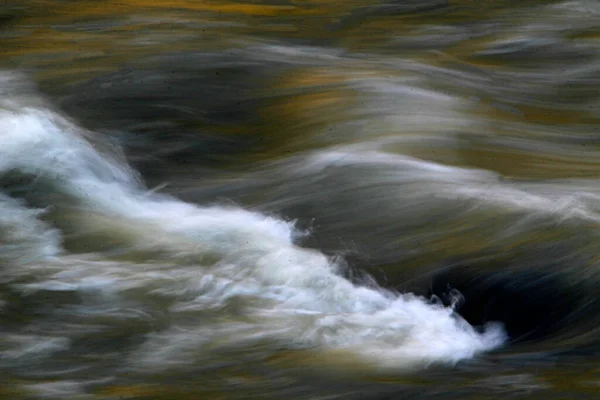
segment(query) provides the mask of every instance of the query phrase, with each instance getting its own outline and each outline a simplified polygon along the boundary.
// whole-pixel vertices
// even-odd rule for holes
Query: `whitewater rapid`
[[[146,321],[155,327],[145,332],[143,341],[128,355],[128,365],[151,370],[171,369],[204,362],[212,352],[235,348],[265,348],[272,352],[284,349],[311,351],[325,363],[333,364],[342,354],[374,369],[413,370],[435,363],[452,364],[500,346],[507,340],[500,326],[492,324],[481,333],[462,319],[454,310],[410,294],[400,294],[379,287],[355,285],[340,275],[343,264],[319,252],[295,245],[298,235],[293,222],[235,207],[193,205],[146,189],[135,172],[116,155],[96,148],[89,139],[96,137],[40,101],[22,103],[12,92],[5,91],[0,110],[0,175],[20,174],[33,188],[42,185],[58,200],[34,208],[27,200],[12,198],[10,193],[0,193],[0,227],[4,282],[20,281],[13,286],[26,293],[41,291],[75,293],[81,301],[61,315],[81,324],[102,321],[117,330],[121,320]],[[41,356],[57,351],[68,351],[72,338],[67,330],[48,338],[31,337],[28,349]],[[90,239],[89,251],[69,252],[62,243],[67,235]],[[57,227],[45,215],[55,212],[66,222]],[[59,343],[50,351],[40,343]],[[18,354],[9,346],[2,354]]]

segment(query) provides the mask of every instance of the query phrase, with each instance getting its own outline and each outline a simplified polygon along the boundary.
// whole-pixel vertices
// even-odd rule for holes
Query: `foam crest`
[[[434,362],[455,362],[500,345],[505,338],[498,328],[479,334],[450,310],[411,295],[396,295],[383,290],[356,286],[339,275],[336,263],[319,252],[298,247],[294,242],[295,232],[293,223],[247,210],[214,206],[201,207],[146,191],[129,168],[95,149],[86,138],[88,134],[66,119],[46,109],[27,106],[16,111],[0,110],[0,172],[16,171],[49,182],[55,189],[68,196],[83,210],[76,222],[84,224],[95,224],[94,214],[112,222],[96,229],[126,229],[133,247],[159,248],[169,254],[169,262],[159,269],[148,270],[144,267],[116,263],[108,267],[103,264],[44,273],[45,278],[29,285],[31,290],[94,292],[95,307],[112,304],[105,312],[113,315],[115,308],[127,307],[128,296],[141,305],[159,294],[173,304],[168,310],[173,316],[186,315],[177,324],[149,338],[132,360],[158,369],[182,362],[189,357],[196,361],[216,347],[249,346],[258,339],[273,344],[292,343],[301,348],[316,348],[322,351],[341,351],[392,368],[415,368]],[[237,309],[245,318],[205,319],[208,310],[241,302]],[[207,262],[201,257],[207,254],[215,255]]]

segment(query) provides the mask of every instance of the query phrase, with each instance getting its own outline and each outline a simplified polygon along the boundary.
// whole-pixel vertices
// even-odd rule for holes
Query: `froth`
[[[129,168],[95,149],[86,139],[87,133],[66,119],[46,109],[30,107],[14,111],[0,110],[0,172],[17,171],[36,179],[43,179],[78,204],[79,214],[73,221],[88,229],[128,232],[124,236],[131,248],[160,249],[164,256],[159,268],[123,263],[94,263],[66,270],[46,269],[37,282],[28,285],[30,290],[93,292],[92,303],[96,314],[106,311],[108,318],[119,308],[130,309],[132,300],[141,309],[152,308],[152,298],[159,296],[172,304],[167,310],[174,322],[159,332],[149,336],[145,343],[132,357],[132,363],[160,369],[181,363],[198,362],[216,348],[249,347],[258,340],[276,349],[283,344],[326,351],[342,351],[391,368],[415,368],[434,362],[454,362],[500,345],[504,339],[499,329],[480,334],[450,310],[411,295],[397,295],[383,290],[356,286],[337,274],[338,265],[320,252],[301,248],[294,243],[295,231],[291,222],[242,209],[215,206],[201,207],[146,191]],[[214,310],[225,306],[224,315],[214,316]],[[78,318],[86,315],[84,304]],[[152,264],[159,261],[149,258],[144,262]],[[100,224],[101,218],[111,223]]]

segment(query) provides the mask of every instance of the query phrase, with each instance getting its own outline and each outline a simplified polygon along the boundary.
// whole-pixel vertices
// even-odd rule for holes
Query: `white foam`
[[[499,329],[480,334],[445,307],[428,304],[424,299],[356,286],[337,274],[337,265],[320,252],[297,247],[293,242],[295,233],[292,223],[246,210],[220,207],[200,207],[144,190],[128,167],[97,151],[85,138],[86,133],[72,123],[47,109],[26,106],[17,110],[0,110],[0,174],[14,169],[49,181],[60,191],[70,196],[88,210],[80,215],[79,223],[95,224],[94,214],[111,222],[96,229],[128,229],[132,247],[160,250],[169,254],[169,262],[159,269],[122,263],[87,265],[52,272],[49,268],[30,289],[94,291],[99,297],[93,298],[113,313],[121,300],[135,293],[139,301],[157,296],[169,297],[174,304],[169,311],[178,323],[162,333],[151,336],[131,361],[156,368],[165,368],[180,363],[196,362],[211,348],[222,346],[248,346],[258,340],[328,351],[344,351],[370,363],[391,368],[418,368],[433,362],[455,362],[503,344],[504,336]],[[234,301],[242,301],[241,311],[244,317],[201,323],[203,313]],[[196,266],[187,265],[190,259],[195,260]]]
[[[43,210],[35,210],[29,209],[19,202],[0,193],[0,260],[22,264],[57,255],[61,252],[60,243],[60,236],[59,232],[49,227],[38,219]]]

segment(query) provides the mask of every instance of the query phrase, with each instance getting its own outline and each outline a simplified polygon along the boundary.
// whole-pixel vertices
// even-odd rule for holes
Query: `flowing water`
[[[588,399],[600,397],[600,131],[600,2],[593,0],[560,1],[378,0],[239,0],[6,0],[0,10],[0,399],[346,399]]]

